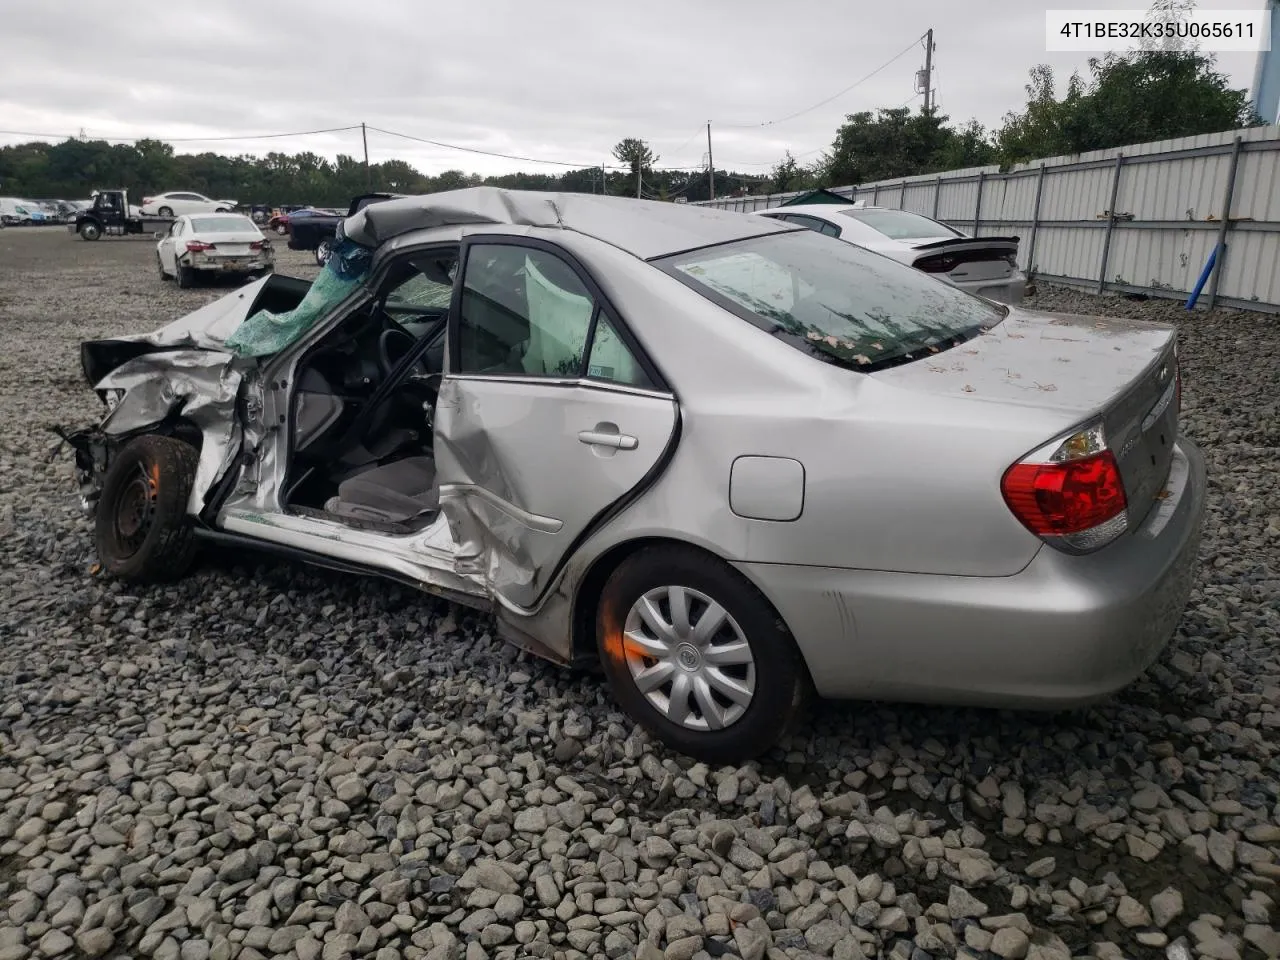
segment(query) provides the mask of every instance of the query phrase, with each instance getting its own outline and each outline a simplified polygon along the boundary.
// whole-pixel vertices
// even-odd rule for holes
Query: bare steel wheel
[[[185,512],[198,461],[198,450],[186,443],[168,436],[148,435],[132,439],[115,454],[107,471],[95,514],[95,539],[99,561],[108,574],[127,580],[153,582],[180,577],[190,566],[196,546]]]
[[[739,625],[720,604],[698,590],[681,586],[660,586],[648,591],[632,605],[624,627],[626,662],[636,686],[652,706],[672,722],[693,730],[720,730],[738,721],[752,702],[756,684],[755,659]]]
[[[628,713],[671,747],[709,763],[738,763],[763,754],[795,724],[810,690],[808,672],[786,626],[765,597],[746,578],[720,559],[699,550],[674,544],[642,548],[622,562],[605,583],[597,609],[596,638],[602,666],[616,699]]]

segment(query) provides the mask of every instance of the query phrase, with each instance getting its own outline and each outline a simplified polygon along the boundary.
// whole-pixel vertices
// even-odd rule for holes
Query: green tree
[[[1053,71],[1045,64],[1032,69],[1024,110],[1008,113],[996,137],[1000,161],[1009,164],[1036,158],[1230,130],[1260,124],[1245,90],[1230,89],[1226,76],[1215,69],[1215,58],[1194,50],[1148,51],[1090,59],[1088,81],[1073,73],[1062,100],[1056,98]]]
[[[615,145],[612,152],[614,157],[621,163],[627,166],[631,172],[633,183],[637,189],[642,185],[642,179],[652,166],[659,158],[652,150],[646,142],[637,138],[625,138]]]

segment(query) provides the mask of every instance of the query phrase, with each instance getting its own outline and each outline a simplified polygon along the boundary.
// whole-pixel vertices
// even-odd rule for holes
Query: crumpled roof
[[[437,227],[482,224],[502,224],[567,229],[594,237],[647,260],[709,245],[805,228],[765,218],[712,208],[603,195],[508,190],[494,187],[477,187],[385,201],[369,205],[343,223],[344,235],[363,245],[375,247],[405,233]]]

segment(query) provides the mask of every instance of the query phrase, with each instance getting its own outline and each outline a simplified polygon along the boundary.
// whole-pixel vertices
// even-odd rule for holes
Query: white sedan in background
[[[274,271],[274,253],[269,241],[249,217],[240,214],[213,213],[177,217],[167,233],[162,234],[157,246],[159,272],[162,280],[176,278],[179,286],[185,288],[192,286],[197,276],[222,275],[263,276]]]
[[[237,206],[236,200],[214,200],[194,192],[169,192],[150,197],[145,197],[140,208],[144,216],[178,216],[186,214],[221,212],[229,212]]]
[[[800,225],[884,255],[933,275],[965,291],[1005,303],[1020,304],[1026,291],[1027,280],[1017,263],[1019,237],[971,237],[945,224],[920,214],[898,209],[854,204],[817,204],[800,204],[757,211],[755,215]]]

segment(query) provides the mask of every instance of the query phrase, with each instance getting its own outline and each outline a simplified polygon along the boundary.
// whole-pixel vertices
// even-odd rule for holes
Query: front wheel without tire
[[[95,514],[95,543],[100,564],[106,572],[122,579],[141,582],[157,582],[179,578],[191,566],[196,544],[185,514],[198,462],[198,451],[191,445],[167,436],[152,435],[135,438],[122,448],[109,466]]]
[[[721,562],[689,548],[655,547],[642,550],[626,560],[606,582],[597,612],[597,641],[602,664],[615,698],[630,715],[675,750],[708,763],[739,763],[765,753],[793,724],[806,700],[809,678],[788,631],[768,602],[745,578]]]

